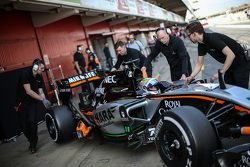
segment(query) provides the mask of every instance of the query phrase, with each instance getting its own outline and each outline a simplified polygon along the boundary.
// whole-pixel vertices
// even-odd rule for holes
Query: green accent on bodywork
[[[128,127],[124,126],[124,131],[127,132],[127,128]]]
[[[142,125],[138,127],[134,130],[135,132],[143,128],[145,128],[145,125]]]
[[[115,137],[123,137],[128,135],[127,130],[129,130],[129,134],[131,132],[131,128],[126,126],[125,127],[124,125],[125,133],[113,134],[107,133],[103,133],[104,136]],[[142,125],[138,127],[134,130],[135,132],[145,127],[145,125]]]
[[[105,136],[114,137],[123,137],[127,135],[127,133],[115,134],[104,133],[103,135]]]
[[[80,0],[63,0],[63,1],[76,3],[79,4],[81,4]]]
[[[126,133],[130,133],[131,131],[131,130],[130,126],[124,126],[124,129]]]

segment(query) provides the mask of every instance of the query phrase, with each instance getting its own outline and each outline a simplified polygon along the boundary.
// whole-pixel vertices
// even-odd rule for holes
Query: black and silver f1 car
[[[158,151],[162,159],[167,166],[174,167],[190,166],[194,167],[217,166],[250,166],[250,143],[239,144],[230,148],[225,149],[221,141],[224,139],[239,138],[250,135],[250,91],[236,86],[229,85],[225,85],[220,74],[220,83],[201,83],[201,81],[186,85],[176,83],[160,82],[155,82],[145,83],[140,70],[133,68],[132,63],[128,61],[123,71],[115,71],[105,76],[101,73],[97,71],[91,71],[81,75],[72,77],[62,80],[58,85],[59,94],[61,105],[52,107],[46,114],[45,118],[48,130],[51,137],[54,141],[59,143],[71,138],[75,135],[79,138],[86,138],[94,129],[98,129],[101,133],[103,138],[113,141],[122,141],[130,146],[135,148],[155,142]],[[71,88],[89,82],[94,82],[99,85],[94,92],[83,92],[79,94],[80,103],[77,106],[73,101],[71,95]],[[159,93],[154,93],[156,89]]]

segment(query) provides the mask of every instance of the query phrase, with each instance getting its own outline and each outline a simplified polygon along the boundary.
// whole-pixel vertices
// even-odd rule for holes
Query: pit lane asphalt
[[[63,144],[56,144],[50,138],[44,122],[39,127],[38,133],[39,137],[37,153],[31,155],[28,149],[28,143],[25,137],[22,135],[17,138],[15,142],[4,143],[0,145],[0,166],[3,167],[65,167],[154,167],[163,167],[165,166],[161,160],[153,144],[141,148],[137,150],[133,150],[122,145],[107,143],[100,144],[99,140],[84,141],[75,139]],[[169,67],[164,56],[159,56],[153,64],[154,68],[154,75],[160,73],[160,80],[169,80]],[[210,56],[206,56],[204,71],[197,77],[202,78],[208,78],[214,71],[220,67],[220,64],[213,60]],[[185,44],[190,55],[192,67],[194,65],[197,57],[197,46],[185,39]],[[226,141],[226,145],[233,145],[237,143],[234,141]],[[222,29],[222,32],[228,31]],[[248,139],[245,141],[249,141],[249,137]],[[236,32],[231,30],[229,31]]]

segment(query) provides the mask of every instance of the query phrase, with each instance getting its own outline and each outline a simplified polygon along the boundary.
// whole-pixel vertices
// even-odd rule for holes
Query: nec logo
[[[105,79],[105,83],[117,83],[115,79],[115,76],[117,75],[112,75],[114,76],[107,76]]]

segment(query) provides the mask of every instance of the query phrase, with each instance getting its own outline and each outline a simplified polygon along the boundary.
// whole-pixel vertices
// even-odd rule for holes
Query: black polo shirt
[[[38,102],[39,101],[35,99],[28,95],[25,90],[23,86],[25,84],[30,84],[31,90],[32,90],[38,94],[39,94],[38,88],[42,88],[43,84],[43,80],[41,75],[37,74],[34,78],[32,71],[32,68],[28,68],[30,69],[25,69],[22,73],[18,84],[18,88],[17,93],[18,91],[17,97],[21,103],[29,104],[34,102]]]
[[[85,59],[82,53],[76,52],[74,55],[74,61],[77,61],[80,67],[84,68],[86,65]]]
[[[201,56],[207,55],[205,54],[208,53],[215,59],[219,62],[223,64],[225,64],[224,63],[226,59],[226,55],[223,54],[222,51],[226,46],[228,46],[236,56],[234,60],[232,65],[236,65],[238,64],[237,61],[242,61],[240,60],[244,59],[244,51],[240,44],[231,38],[223,34],[217,33],[204,33],[203,36],[203,43],[199,43],[198,46],[198,55]]]
[[[187,76],[189,75],[188,65],[190,61],[190,57],[189,56],[182,40],[178,37],[173,36],[169,35],[170,38],[169,41],[168,45],[162,43],[158,40],[157,40],[154,48],[153,48],[151,53],[147,58],[144,64],[145,68],[147,65],[147,64],[151,62],[160,52],[163,53],[167,60],[169,64],[171,71],[171,73],[176,71],[180,72],[179,71]]]
[[[114,64],[114,68],[119,69],[119,68],[123,61],[124,62],[130,61],[132,60],[139,59],[139,61],[135,62],[135,65],[139,68],[141,68],[144,63],[145,59],[145,56],[139,51],[135,49],[129,48],[127,48],[127,54],[122,56],[123,55],[118,55],[118,59],[115,65]]]

